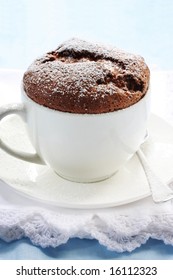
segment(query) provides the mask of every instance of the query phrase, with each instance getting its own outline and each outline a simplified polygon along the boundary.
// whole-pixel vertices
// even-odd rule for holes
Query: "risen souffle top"
[[[62,43],[56,50],[50,52],[35,60],[24,74],[23,81],[24,89],[26,93],[33,101],[49,108],[65,112],[85,114],[94,114],[111,112],[129,107],[139,101],[147,92],[149,85],[149,80],[150,74],[149,69],[144,60],[141,56],[128,53],[122,50],[113,47],[101,45],[96,43],[91,43],[75,38]]]

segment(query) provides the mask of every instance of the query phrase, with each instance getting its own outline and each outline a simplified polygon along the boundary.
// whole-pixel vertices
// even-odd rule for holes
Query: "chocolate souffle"
[[[52,109],[60,111],[81,114],[97,114],[111,112],[129,107],[142,99],[147,92],[149,85],[150,71],[144,60],[141,56],[128,53],[122,50],[94,43],[90,43],[79,39],[71,39],[60,45],[57,49],[46,54],[34,61],[25,73],[23,79],[23,83],[24,89],[29,98],[37,103]]]

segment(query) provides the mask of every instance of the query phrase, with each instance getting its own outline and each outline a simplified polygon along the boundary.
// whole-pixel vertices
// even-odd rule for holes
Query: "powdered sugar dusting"
[[[65,42],[54,51],[50,52],[33,62],[24,76],[24,88],[28,96],[42,105],[55,109],[63,111],[79,113],[99,113],[112,111],[127,107],[136,102],[145,94],[148,88],[149,76],[149,70],[142,57],[127,53],[121,50],[115,48],[107,47],[94,43],[90,43],[77,39],[72,39]]]

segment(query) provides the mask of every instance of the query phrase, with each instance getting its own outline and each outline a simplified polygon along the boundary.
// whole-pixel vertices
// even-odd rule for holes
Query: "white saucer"
[[[136,155],[118,172],[112,177],[102,182],[87,184],[76,183],[64,180],[53,172],[49,167],[29,163],[16,159],[0,150],[0,178],[7,183],[16,191],[26,196],[52,205],[56,205],[60,207],[85,209],[92,208],[104,208],[122,205],[142,199],[150,195],[149,187],[144,173],[140,163]],[[159,117],[152,115],[149,124],[149,133],[150,137],[144,145],[144,151],[150,163],[155,171],[163,181],[168,182],[172,179],[173,169],[173,127]],[[27,151],[33,151],[28,139],[23,122],[16,116],[9,116],[1,122],[0,137],[13,147]]]

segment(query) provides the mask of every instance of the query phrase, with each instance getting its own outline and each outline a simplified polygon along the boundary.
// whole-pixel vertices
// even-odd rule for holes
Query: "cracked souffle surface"
[[[128,53],[122,50],[116,48],[95,43],[91,43],[75,38],[67,41],[62,44],[55,50],[46,54],[35,60],[24,74],[23,81],[23,86],[26,93],[33,101],[49,108],[65,112],[84,114],[95,114],[111,112],[129,107],[139,101],[147,92],[149,85],[150,73],[149,69],[144,60],[141,56]]]

